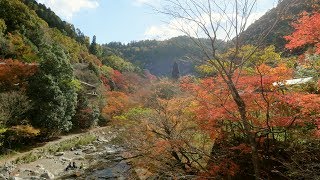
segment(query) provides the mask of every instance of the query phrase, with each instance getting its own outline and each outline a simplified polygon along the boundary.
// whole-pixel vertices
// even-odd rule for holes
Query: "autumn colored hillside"
[[[101,126],[113,126],[118,132],[115,141],[122,146],[122,156],[138,176],[155,179],[320,179],[320,18],[318,0],[301,1],[285,0],[280,2],[278,6],[246,29],[246,22],[257,1],[239,0],[229,3],[213,1],[202,2],[196,1],[170,0],[163,10],[157,10],[170,17],[185,21],[195,33],[185,32],[186,36],[178,37],[164,41],[147,40],[125,44],[118,43],[98,44],[96,35],[91,39],[70,24],[62,20],[49,9],[33,0],[0,0],[0,154],[5,155],[14,151],[20,151],[69,133],[82,132]],[[216,34],[224,30],[225,41],[220,40]],[[76,177],[84,177],[87,171],[82,171],[83,175],[77,172]],[[181,59],[186,56],[191,61],[187,63]],[[280,12],[282,16],[278,19],[273,17]],[[236,13],[227,13],[231,8]],[[182,46],[176,45],[178,41]]]
[[[123,94],[135,92],[131,78],[137,78],[147,82],[152,76],[122,58],[115,55],[109,56],[103,54],[100,45],[96,43],[96,36],[90,41],[79,29],[75,30],[73,26],[62,20],[43,5],[31,0],[0,0],[0,41],[1,45],[0,52],[0,91],[1,147],[4,152],[9,149],[32,144],[40,139],[45,139],[67,132],[91,128],[99,124],[103,125],[110,121],[107,111],[106,100],[109,96],[113,96],[113,90]]]
[[[257,39],[260,33],[265,32],[263,33],[267,34],[263,43],[264,46],[272,45],[276,45],[275,46],[279,52],[286,51],[285,46],[287,42],[284,37],[284,36],[288,35],[294,31],[294,29],[291,24],[295,21],[300,18],[303,12],[310,13],[315,12],[313,11],[319,12],[319,4],[320,4],[319,0],[282,0],[278,6],[270,10],[263,16],[258,20],[249,26],[247,30],[243,32],[242,37],[247,43],[252,44],[257,44]],[[302,48],[296,50],[295,53],[302,54],[306,49]],[[277,19],[276,23],[272,20]],[[269,34],[268,31],[272,31]],[[272,27],[272,29],[268,28]]]

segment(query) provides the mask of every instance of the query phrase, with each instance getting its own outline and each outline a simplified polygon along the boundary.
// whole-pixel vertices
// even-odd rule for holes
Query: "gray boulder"
[[[44,173],[40,176],[41,178],[50,179],[54,179],[55,176],[53,174],[46,170],[45,173]]]
[[[22,178],[18,177],[10,177],[9,180],[24,180]]]
[[[9,174],[17,167],[11,163],[6,163],[4,166],[0,167],[0,174],[4,176],[5,177],[9,177]]]
[[[0,180],[6,180],[7,179],[4,175],[0,174]]]
[[[66,153],[62,152],[57,152],[56,151],[55,156],[62,156]]]

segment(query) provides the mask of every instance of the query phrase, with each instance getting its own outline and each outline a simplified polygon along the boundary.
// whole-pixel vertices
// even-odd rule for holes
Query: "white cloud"
[[[96,1],[98,0],[36,0],[40,3],[44,4],[52,10],[58,15],[66,19],[71,20],[74,14],[82,10],[83,9],[93,9],[98,7],[99,5],[100,4]]]
[[[252,13],[250,17],[248,19],[248,25],[252,24],[253,23],[261,17],[266,13],[266,11],[264,12],[260,12]]]
[[[240,19],[242,18],[236,15],[234,1],[218,0],[209,1],[205,0],[198,0],[194,1],[188,0],[181,0],[182,3],[173,3],[176,1],[156,0],[133,0],[136,1],[149,3],[155,1],[161,2],[161,10],[170,14],[177,17],[182,16],[191,18],[195,21],[199,22],[208,29],[211,30],[210,34],[217,33],[218,38],[226,40],[231,40],[235,35],[234,23],[236,18]],[[197,23],[179,18],[169,19],[168,23],[164,23],[159,25],[154,25],[147,28],[144,33],[145,39],[157,39],[161,40],[170,38],[176,36],[186,34],[179,31],[182,29],[192,36],[205,37],[204,32],[199,27]],[[254,0],[250,1],[250,4],[246,4],[247,0],[241,0],[238,5],[239,11],[245,15],[246,17],[249,12],[251,15],[245,19],[246,23],[246,28],[263,15],[275,4],[268,0],[258,0],[260,3],[254,3]],[[218,27],[214,27],[214,29],[220,29],[215,33],[211,27],[211,21],[213,25],[218,25]],[[242,22],[238,21],[238,33],[240,29],[239,25]],[[210,10],[208,8],[208,3],[210,3]],[[208,15],[208,11],[212,12],[212,14]],[[228,33],[230,36],[226,37]],[[276,0],[270,0],[275,2]]]
[[[186,35],[185,31],[190,35],[196,37],[206,37],[203,32],[195,22],[191,22],[186,20],[178,19],[172,19],[167,23],[159,25],[154,25],[147,28],[144,33],[144,39],[152,39],[163,40],[167,39],[181,35]],[[211,14],[211,18],[214,23],[212,24],[217,24],[218,21],[221,25],[218,29],[217,34],[218,38],[223,39],[227,38],[228,41],[234,37],[226,37],[226,29],[233,29],[231,23],[226,16],[222,16],[219,14]],[[264,12],[256,12],[251,14],[247,20],[246,28],[247,27],[258,19],[266,13]],[[208,29],[212,31],[210,33],[212,36],[213,32],[210,26],[210,17],[207,15],[202,15],[201,18],[196,19],[206,25],[207,30]],[[231,14],[227,14],[228,17],[235,17],[235,15]],[[230,32],[228,33],[232,34],[235,32]],[[180,31],[183,29],[184,32]],[[235,35],[230,35],[233,36]]]
[[[133,0],[133,5],[136,6],[141,6],[145,5],[158,6],[160,5],[161,0]]]
[[[151,26],[147,28],[144,34],[145,39],[152,39],[163,40],[171,38],[171,37],[175,37],[180,35],[184,35],[183,33],[174,27],[173,28],[172,24],[161,24],[163,25],[155,26]]]

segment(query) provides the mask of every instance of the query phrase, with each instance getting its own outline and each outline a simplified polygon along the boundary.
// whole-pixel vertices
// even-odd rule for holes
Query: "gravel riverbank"
[[[23,157],[17,157],[16,159],[6,162],[0,166],[0,180],[5,180],[10,179],[14,180],[27,179],[137,179],[137,178],[129,163],[125,161],[122,155],[124,152],[124,148],[120,145],[114,143],[113,139],[116,138],[119,130],[116,130],[109,127],[97,131],[86,133],[75,137],[71,137],[71,139],[66,138],[66,142],[76,141],[84,137],[89,135],[94,137],[93,141],[85,145],[77,145],[66,150],[62,151],[56,151],[62,148],[58,146],[65,146],[64,141],[50,144],[52,145],[41,149],[36,149],[27,153],[24,153]],[[24,163],[22,160],[28,160],[31,159],[31,162]],[[55,148],[55,152],[50,151],[51,146]],[[37,159],[32,160],[33,156]]]

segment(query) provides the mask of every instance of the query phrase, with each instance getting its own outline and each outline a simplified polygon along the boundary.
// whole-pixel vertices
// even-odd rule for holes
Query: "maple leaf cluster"
[[[304,125],[305,123],[318,124],[320,105],[320,96],[316,94],[311,94],[300,92],[288,92],[283,89],[284,87],[275,86],[273,82],[283,82],[292,76],[292,70],[281,63],[278,67],[273,67],[263,64],[256,68],[255,74],[244,74],[238,77],[234,76],[234,80],[241,96],[244,100],[247,108],[247,115],[250,122],[255,128],[255,134],[264,129],[281,127],[288,128],[294,125]],[[197,105],[194,109],[196,116],[201,127],[210,133],[211,137],[215,139],[222,135],[222,131],[225,130],[226,122],[229,121],[237,124],[241,124],[241,118],[237,111],[237,106],[233,100],[230,92],[221,77],[209,78],[202,79],[198,82],[193,82],[192,79],[186,78],[182,80],[181,87],[186,90],[193,93],[197,100]]]
[[[37,70],[37,65],[35,64],[29,64],[23,63],[17,60],[7,59],[9,60],[0,60],[0,89],[4,91],[18,89],[22,88],[23,89],[27,88],[26,87],[28,78],[32,76]]]
[[[304,12],[301,17],[297,22],[293,23],[293,26],[295,30],[291,35],[287,36],[284,38],[290,42],[285,47],[291,50],[306,45],[314,45],[316,48],[316,53],[320,55],[320,13],[314,13],[313,15],[307,14],[309,13]]]

